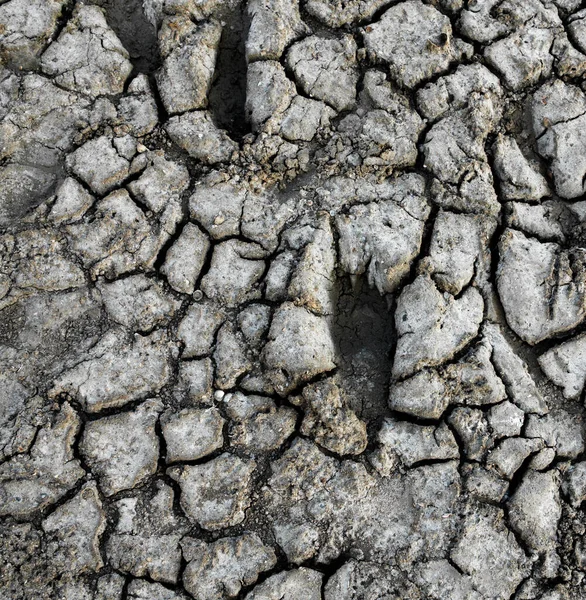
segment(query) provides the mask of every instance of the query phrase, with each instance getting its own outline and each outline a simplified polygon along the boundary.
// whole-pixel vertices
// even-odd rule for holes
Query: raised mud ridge
[[[584,390],[586,377],[586,13],[580,0],[143,0],[0,0],[0,599],[7,600],[584,600],[586,596],[586,479]]]

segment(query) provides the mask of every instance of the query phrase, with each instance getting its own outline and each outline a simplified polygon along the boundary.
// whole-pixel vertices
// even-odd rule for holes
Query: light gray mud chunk
[[[197,600],[224,600],[236,598],[243,586],[249,586],[255,583],[261,573],[274,567],[277,559],[273,549],[264,545],[256,533],[245,533],[239,537],[223,538],[209,544],[200,540],[185,538],[182,543],[183,553],[188,563],[183,578],[185,589]]]
[[[551,471],[541,472],[530,470],[525,473],[521,483],[508,503],[508,511],[509,521],[512,527],[516,531],[531,550],[541,553],[555,552],[558,524],[562,511],[559,495],[559,480],[556,473]]]
[[[85,473],[78,460],[74,456],[72,447],[80,427],[80,421],[77,414],[68,403],[64,403],[53,424],[39,430],[34,443],[28,454],[16,456],[0,465],[0,516],[27,517],[36,511],[54,503],[67,493]]]
[[[16,164],[6,164],[0,168],[0,223],[3,227],[19,221],[23,217],[38,206],[44,197],[48,196],[55,182],[55,176],[43,169],[31,166]]]
[[[194,292],[196,283],[206,260],[210,245],[208,237],[195,225],[191,223],[187,223],[178,238],[167,252],[164,263],[160,272],[166,276],[170,286],[176,291],[181,293],[190,294]]]
[[[149,577],[156,581],[172,584],[177,583],[182,559],[180,541],[190,528],[187,518],[177,516],[174,512],[174,490],[158,479],[154,488],[142,491],[116,501],[113,506],[117,514],[116,524],[106,544],[106,553],[108,561],[113,568],[136,577]],[[153,600],[149,595],[148,600]]]
[[[87,142],[68,157],[67,162],[70,169],[79,177],[89,185],[96,194],[103,195],[119,185],[129,174],[129,161],[119,154],[113,143],[113,139],[106,135],[104,135]]]
[[[497,448],[492,451],[486,462],[489,468],[494,467],[501,477],[511,480],[523,463],[529,456],[538,452],[544,448],[543,440],[537,439],[516,438],[507,438],[502,441]]]
[[[104,566],[100,552],[100,539],[106,527],[106,519],[95,483],[91,482],[85,485],[77,495],[67,502],[59,507],[47,518],[42,523],[42,527],[49,538],[48,545],[48,552],[52,561],[58,569],[77,574],[81,573],[98,571]]]
[[[272,308],[263,304],[251,304],[240,312],[237,318],[238,325],[246,340],[249,344],[255,347],[260,347],[264,342],[264,338],[268,332],[270,326],[272,315]]]
[[[552,464],[556,457],[556,453],[555,450],[544,445],[542,449],[534,455],[529,463],[530,468],[536,471],[542,471],[548,468]]]
[[[484,50],[485,59],[501,76],[506,86],[515,91],[520,90],[536,83],[541,79],[551,76],[554,58],[550,52],[554,37],[554,31],[550,28],[529,27],[520,28],[509,36],[493,43]]]
[[[319,317],[302,307],[297,307],[290,303],[284,303],[275,312],[269,333],[269,339],[263,351],[262,359],[276,390],[281,394],[286,394],[300,384],[311,379],[317,375],[333,370],[336,366],[337,354],[329,321],[326,317]]]
[[[333,314],[335,301],[335,279],[336,255],[335,244],[329,216],[318,218],[317,226],[312,240],[306,245],[301,258],[292,276],[288,291],[289,298],[298,306],[304,306],[313,312],[322,315]]]
[[[466,107],[446,116],[433,125],[427,134],[423,145],[424,165],[437,179],[433,181],[431,189],[432,197],[436,203],[445,208],[453,208],[460,212],[497,216],[501,208],[494,189],[492,173],[485,149],[485,143],[487,136],[498,124],[501,112],[500,104],[492,94],[472,94]]]
[[[276,540],[291,562],[299,564],[315,556],[320,560],[330,560],[346,552],[364,552],[363,556],[382,561],[384,557],[408,547],[414,551],[436,552],[432,548],[446,547],[454,532],[453,523],[441,516],[452,511],[459,492],[459,478],[455,461],[411,469],[405,478],[389,477],[378,478],[368,473],[364,465],[350,460],[339,461],[322,453],[316,445],[304,439],[296,439],[281,458],[271,463],[271,476],[268,482],[267,505],[273,520],[273,529]]]
[[[56,195],[56,200],[49,214],[49,219],[56,224],[60,224],[64,222],[71,222],[79,220],[95,201],[94,197],[85,190],[81,184],[77,182],[74,178],[69,177],[60,185]]]
[[[489,240],[483,239],[480,222],[478,218],[472,215],[465,215],[442,211],[436,216],[428,257],[424,258],[419,268],[423,272],[429,272],[439,288],[454,295],[458,295],[471,281],[475,274],[480,254],[484,245]]]
[[[569,121],[574,122],[586,112],[586,96],[579,87],[565,83],[557,78],[552,81],[544,84],[533,94],[530,116],[534,135],[538,140],[549,129],[560,123]]]
[[[106,417],[87,423],[80,442],[80,450],[86,462],[98,478],[100,488],[106,496],[114,495],[120,491],[130,489],[139,485],[156,472],[159,455],[159,438],[154,430],[163,406],[160,400],[151,400],[142,404],[135,410]]]
[[[458,568],[471,578],[472,586],[482,594],[495,600],[508,600],[528,573],[527,559],[522,549],[517,543],[514,536],[506,527],[502,510],[487,505],[483,510],[476,511],[465,518],[461,536],[451,552],[451,558]]]
[[[463,34],[473,40],[485,43],[489,42],[498,37],[502,37],[509,33],[511,29],[510,24],[501,22],[495,16],[494,12],[499,4],[498,0],[485,0],[479,4],[469,7],[469,9],[462,11],[459,24]]]
[[[397,169],[414,166],[417,159],[417,142],[424,125],[418,114],[412,109],[406,96],[394,91],[386,102],[374,102],[374,107],[367,111],[352,112],[343,118],[336,126],[336,131],[323,152],[331,160],[346,164],[349,169],[359,166],[367,170],[378,169],[389,171],[391,167]]]
[[[440,77],[436,82],[428,84],[416,92],[416,99],[419,110],[427,119],[434,121],[447,114],[467,107],[470,103],[472,95],[480,94],[490,99],[494,106],[498,105],[502,95],[502,89],[498,78],[482,64],[477,63],[470,65],[461,65],[451,74]]]
[[[165,159],[163,155],[154,152],[149,154],[149,164],[139,178],[129,183],[128,188],[132,195],[140,202],[144,204],[155,213],[160,213],[167,205],[179,201],[183,192],[188,188],[190,180],[189,173],[184,165]]]
[[[457,461],[452,460],[444,462],[421,466],[408,470],[405,491],[412,499],[412,507],[416,507],[415,512],[401,517],[395,512],[396,517],[409,521],[414,518],[404,543],[409,547],[409,551],[414,554],[421,552],[424,556],[436,558],[445,555],[453,542],[457,530],[455,520],[445,517],[454,513],[461,493],[461,480],[458,470],[459,466]],[[378,547],[391,546],[390,540],[383,541],[390,528],[396,528],[399,538],[403,535],[402,525],[397,526],[398,521],[388,520],[386,524],[377,523],[375,518],[369,529],[369,535],[379,540]],[[381,503],[385,505],[394,485],[382,492],[388,497]],[[380,555],[379,562],[384,563],[384,554]],[[395,498],[396,506],[400,502]],[[376,503],[372,508],[376,511]],[[377,527],[382,528],[380,534]]]
[[[165,439],[167,452],[165,460],[169,463],[196,460],[212,453],[223,445],[223,429],[225,421],[216,408],[206,409],[186,409],[176,413],[166,413],[161,417],[162,433]]]
[[[94,596],[95,600],[119,600],[122,596],[125,583],[125,579],[122,575],[112,572],[114,573],[105,574],[99,577],[97,581],[96,595]]]
[[[573,399],[579,398],[584,388],[586,380],[586,335],[580,335],[548,350],[538,358],[540,367],[549,379],[555,384],[563,388],[563,393],[566,398]]]
[[[283,115],[280,125],[280,133],[285,139],[293,142],[298,141],[311,141],[319,130],[323,128],[327,128],[330,124],[331,119],[335,116],[335,111],[323,102],[310,99],[303,96],[297,95],[292,100],[290,105]]]
[[[386,0],[349,0],[345,1],[335,0],[309,0],[305,3],[305,7],[308,13],[328,26],[332,28],[338,28],[348,24],[355,24],[371,17],[381,8],[386,4]]]
[[[190,465],[169,468],[168,473],[181,487],[180,505],[191,520],[206,530],[214,531],[239,524],[244,520],[246,508],[250,505],[250,486],[251,478],[257,464],[253,461],[241,459],[228,453],[225,453],[201,465]]]
[[[316,36],[310,36],[292,46],[287,54],[287,64],[305,93],[312,98],[324,101],[338,111],[349,110],[354,106],[356,99],[356,90],[359,74],[356,64],[356,43],[351,35],[346,35],[339,39],[327,39]]]
[[[401,421],[386,417],[378,433],[378,440],[384,451],[392,458],[397,458],[407,467],[411,467],[423,461],[442,461],[452,459],[459,459],[459,452],[457,443],[452,433],[445,423],[441,423],[438,427],[417,425],[405,421]]]
[[[570,413],[560,408],[552,410],[549,414],[541,417],[534,415],[529,415],[525,433],[527,437],[542,438],[548,447],[555,449],[556,453],[559,457],[574,459],[584,451],[585,443],[583,425],[583,418],[579,415]]]
[[[134,579],[128,586],[127,596],[128,600],[187,600],[188,597],[184,594],[178,591],[172,590],[158,583],[150,583],[144,580],[138,579]]]
[[[219,301],[229,306],[236,306],[246,301],[260,298],[261,293],[257,285],[265,270],[265,263],[262,259],[265,255],[264,250],[258,244],[244,242],[234,239],[222,242],[214,246],[209,270],[202,279],[201,288],[208,298]]]
[[[209,111],[191,111],[178,116],[170,117],[165,128],[169,136],[179,147],[187,152],[192,157],[206,164],[213,164],[229,161],[233,153],[238,150],[237,144],[229,138],[226,132],[216,127]]]
[[[288,288],[292,274],[297,263],[298,258],[296,251],[285,250],[276,255],[271,262],[264,279],[265,287],[265,291],[264,295],[267,300],[275,302],[286,300],[288,295]]]
[[[439,365],[452,357],[477,335],[483,316],[484,303],[480,294],[475,288],[470,287],[457,299],[451,296],[442,295],[429,276],[418,276],[414,282],[403,289],[397,303],[395,322],[399,338],[397,343],[392,373],[394,377],[401,378],[411,375],[423,367]]]
[[[247,117],[251,124],[253,131],[258,132],[263,130],[269,133],[279,129],[284,113],[289,107],[293,99],[297,95],[294,83],[288,79],[283,66],[278,61],[262,61],[251,64],[247,71],[247,90],[245,110]]]
[[[257,585],[250,593],[246,595],[245,600],[322,600],[321,592],[323,576],[321,572],[307,568],[301,567],[299,568],[285,571],[272,575],[262,583]]]
[[[562,489],[564,493],[569,499],[572,506],[577,507],[586,499],[586,462],[578,462],[571,466],[566,474],[562,485]]]
[[[288,221],[296,216],[298,210],[296,201],[281,201],[274,190],[263,190],[259,192],[247,194],[242,214],[241,223],[242,235],[248,239],[258,243],[269,252],[273,252],[279,247],[279,235]]]
[[[569,15],[569,22],[567,26],[567,30],[570,35],[572,40],[582,52],[586,53],[586,10],[583,9]]]
[[[113,321],[134,331],[149,331],[157,325],[168,323],[180,306],[179,302],[165,294],[160,284],[155,280],[149,279],[143,275],[135,275],[110,283],[100,281],[98,285],[107,313]]]
[[[38,427],[35,417],[36,409],[43,401],[41,397],[37,396],[31,397],[29,390],[20,384],[15,377],[7,374],[0,374],[0,460],[4,460],[15,454],[19,454],[28,450],[36,435]]]
[[[517,231],[506,229],[499,243],[499,252],[500,260],[497,275],[497,286],[499,295],[504,308],[508,324],[523,340],[532,345],[549,338],[572,329],[586,319],[586,270],[584,266],[586,254],[583,250],[577,249],[572,253],[562,250],[556,243],[542,243]]]
[[[246,58],[249,63],[261,60],[279,60],[286,47],[295,40],[310,32],[309,28],[300,17],[298,0],[272,0],[268,2],[260,0],[253,0],[247,3],[247,12],[250,19],[250,25],[246,42]]]
[[[12,0],[3,4],[0,8],[0,22],[3,26],[0,35],[0,63],[23,69],[30,69],[37,66],[38,56],[55,31],[58,19],[66,2],[65,0]]]
[[[500,192],[505,200],[538,200],[551,194],[547,180],[524,155],[513,137],[499,134],[493,147],[495,170],[500,181]]]
[[[154,129],[158,122],[158,111],[155,99],[147,76],[143,73],[136,76],[131,82],[128,87],[127,94],[122,97],[118,104],[117,110],[120,121],[119,130],[129,133],[137,137],[141,137],[146,135]]]
[[[187,18],[170,18],[166,23],[175,26],[182,34],[173,36],[173,48],[163,56],[163,65],[156,75],[157,84],[163,104],[169,114],[183,113],[190,110],[206,108],[208,103],[208,93],[210,89],[215,69],[222,28],[218,22],[205,22],[200,25],[196,25]],[[179,20],[179,24],[175,24],[175,19]]]
[[[451,600],[482,600],[483,597],[473,588],[471,577],[462,573],[457,569],[447,560],[442,559],[423,563],[419,565],[415,577],[416,583],[422,588],[426,595],[425,597],[431,600],[443,600],[448,598]]]
[[[524,412],[511,402],[505,401],[491,407],[488,413],[488,421],[496,437],[509,437],[521,435],[521,431],[524,421]]]
[[[215,365],[215,372],[214,385],[221,390],[227,390],[235,387],[243,376],[254,369],[258,355],[249,346],[242,332],[232,322],[227,322],[220,329],[217,335],[212,359]],[[259,388],[254,388],[257,392]]]
[[[290,446],[281,457],[271,463],[271,476],[268,483],[270,490],[268,501],[275,506],[276,519],[272,526],[276,541],[291,562],[300,563],[313,557],[318,551],[320,544],[320,532],[310,515],[305,515],[307,502],[316,494],[323,493],[323,489],[335,476],[337,463],[333,458],[325,456],[314,443],[302,438],[295,438]],[[317,514],[318,519],[330,518],[331,506],[327,503]],[[295,510],[292,506],[299,506],[299,513]],[[318,486],[315,490],[314,485]]]
[[[425,184],[423,178],[412,173],[400,177],[390,183],[387,188],[381,190],[381,201],[358,205],[351,207],[347,214],[337,216],[335,220],[336,229],[339,235],[339,246],[340,262],[343,269],[352,275],[359,275],[367,272],[369,285],[376,287],[381,294],[395,291],[398,286],[410,271],[411,263],[419,253],[425,225],[430,209],[429,204],[425,196]]]
[[[435,370],[424,370],[403,381],[394,383],[391,387],[389,395],[389,407],[393,410],[422,418],[433,419],[439,419],[449,405],[450,398],[443,378]]]
[[[565,242],[566,238],[564,231],[563,219],[566,212],[566,206],[565,202],[554,200],[550,200],[538,205],[528,204],[524,202],[512,202],[507,205],[506,224],[509,227],[520,230],[529,235],[534,236],[544,241],[552,241],[560,243]]]
[[[246,342],[242,333],[231,323],[225,323],[220,329],[217,336],[216,345],[213,355],[213,360],[215,364],[215,386],[222,390],[234,388],[237,384],[240,377],[254,368],[253,360],[248,350]]]
[[[389,567],[383,566],[373,562],[357,561],[352,559],[338,569],[328,580],[324,589],[324,600],[357,600],[375,598],[397,598],[392,592],[397,592],[398,579]]]
[[[520,409],[527,413],[545,414],[549,409],[529,372],[527,365],[515,352],[502,333],[500,326],[487,322],[483,326],[483,336],[489,342],[492,349],[492,360],[498,373],[505,385],[510,398]]]
[[[340,455],[354,455],[361,454],[365,449],[368,441],[365,422],[361,421],[347,405],[342,391],[333,381],[326,380],[305,387],[300,400],[291,400],[296,404],[300,404],[306,412],[301,425],[301,433],[313,439],[323,448]]]
[[[223,399],[225,412],[231,420],[229,433],[230,445],[236,448],[241,449],[249,455],[255,456],[260,453],[279,449],[288,438],[294,433],[297,420],[297,414],[295,410],[286,406],[277,407],[275,401],[266,397],[252,395],[246,396],[239,391],[232,394],[226,394]]]
[[[66,230],[71,250],[79,256],[94,278],[102,274],[112,278],[134,270],[152,270],[161,249],[173,233],[182,213],[178,201],[169,201],[156,217],[149,210],[148,215],[133,202],[126,190],[116,190],[96,204],[95,212],[79,222],[68,226]]]
[[[9,439],[12,429],[13,440],[3,451],[8,451],[14,442],[14,451],[28,436],[26,422],[31,420],[38,425],[44,425],[48,415],[45,411],[48,406],[45,390],[49,387],[54,373],[60,373],[79,360],[92,347],[99,341],[106,326],[97,293],[91,289],[85,288],[59,294],[36,294],[8,309],[3,316],[9,318],[3,323],[9,323],[5,340],[16,333],[8,345],[1,345],[1,370],[8,375],[8,381],[0,376],[4,388],[0,395],[0,404],[4,404],[3,397],[10,408],[5,414],[9,419],[19,413],[16,421],[21,421],[22,428],[15,432],[10,425],[3,432]],[[43,395],[30,398],[23,407],[19,400],[20,392],[11,385],[11,378],[25,383],[30,395],[36,387]],[[13,324],[26,322],[26,328],[16,327],[12,329]],[[0,447],[8,441],[0,434]],[[67,331],[68,335],[63,336],[63,331]],[[9,321],[16,315],[14,322]]]
[[[179,365],[179,372],[178,389],[182,391],[186,394],[189,405],[199,403],[210,406],[213,380],[213,362],[208,358],[198,360],[182,361]]]
[[[105,94],[118,94],[123,92],[124,84],[133,69],[128,53],[108,24],[103,10],[96,6],[81,4],[74,9],[73,17],[67,24],[57,40],[51,44],[41,57],[41,67],[44,73],[55,78],[56,83],[68,89],[96,97]]]
[[[0,300],[3,306],[8,306],[21,298],[31,296],[42,291],[60,291],[85,286],[85,275],[76,262],[67,256],[65,241],[49,229],[31,229],[14,236],[8,234],[0,238],[0,256],[4,272],[0,275],[1,285]]]
[[[477,500],[481,502],[498,503],[502,500],[509,486],[509,481],[502,478],[497,475],[494,470],[486,468],[476,463],[467,463],[463,468],[463,472],[466,476],[465,482],[465,489],[469,494],[471,499]]]
[[[392,77],[405,87],[414,87],[437,74],[447,70],[452,63],[469,56],[473,53],[473,47],[452,36],[452,29],[449,19],[433,7],[416,0],[411,0],[394,6],[385,12],[379,21],[366,27],[363,33],[365,48],[374,54],[378,60],[386,62],[389,66]]]
[[[246,188],[231,182],[219,182],[209,181],[204,180],[197,184],[193,193],[189,200],[189,208],[191,217],[205,229],[213,240],[218,240],[232,236],[237,236],[240,232],[240,220],[246,195]]]
[[[553,82],[545,84],[534,93],[532,106],[533,127],[539,153],[549,161],[555,184],[557,194],[562,198],[571,199],[581,196],[586,190],[586,96],[579,88],[564,83],[556,78]]]
[[[207,355],[211,354],[217,331],[226,318],[223,312],[216,304],[209,302],[203,302],[201,303],[193,303],[189,308],[186,315],[179,325],[177,333],[178,338],[185,344],[182,358],[190,358]]]
[[[484,341],[477,344],[472,348],[456,363],[448,365],[443,371],[444,376],[453,403],[475,406],[480,406],[494,404],[506,400],[506,391],[503,383],[496,373],[491,361],[491,346]]]
[[[163,333],[157,332],[145,337],[136,334],[132,343],[124,341],[125,335],[119,330],[110,330],[79,364],[58,377],[49,393],[52,398],[62,394],[67,394],[77,401],[87,412],[94,413],[104,409],[118,407],[157,392],[166,384],[170,376],[169,362],[170,356],[170,344]]]

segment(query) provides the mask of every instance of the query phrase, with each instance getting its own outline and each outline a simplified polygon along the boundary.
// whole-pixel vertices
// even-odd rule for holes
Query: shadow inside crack
[[[223,19],[224,24],[216,64],[214,80],[208,97],[209,101],[209,108],[213,116],[215,124],[226,131],[233,140],[238,141],[252,130],[245,114],[247,66],[245,56],[245,41],[248,31],[248,27],[245,21],[244,12],[245,8],[239,6],[225,15]]]
[[[336,321],[334,327],[335,340],[341,356],[341,360],[338,370],[339,383],[346,395],[349,405],[359,417],[370,423],[378,422],[381,418],[391,413],[387,403],[395,339],[392,307],[389,308],[387,298],[380,295],[376,289],[371,289],[363,277],[359,278],[353,287],[348,276],[339,279],[340,287]]]
[[[134,66],[135,73],[153,74],[161,64],[157,41],[157,34],[155,26],[148,20],[143,9],[142,0],[92,0],[92,4],[102,7],[106,12],[107,21],[129,53],[130,59]]]

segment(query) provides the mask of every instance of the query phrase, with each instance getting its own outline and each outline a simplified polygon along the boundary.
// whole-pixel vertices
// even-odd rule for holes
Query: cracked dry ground
[[[403,0],[92,0],[0,0],[0,599],[6,600],[578,600],[586,598],[586,472],[584,406],[586,362],[586,11],[578,0]]]

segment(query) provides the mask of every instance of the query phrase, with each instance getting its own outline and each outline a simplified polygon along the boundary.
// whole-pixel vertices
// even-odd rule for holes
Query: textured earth
[[[0,599],[9,600],[578,600],[586,598],[586,477],[584,389],[586,378],[586,8],[577,0],[60,0],[0,0]]]

